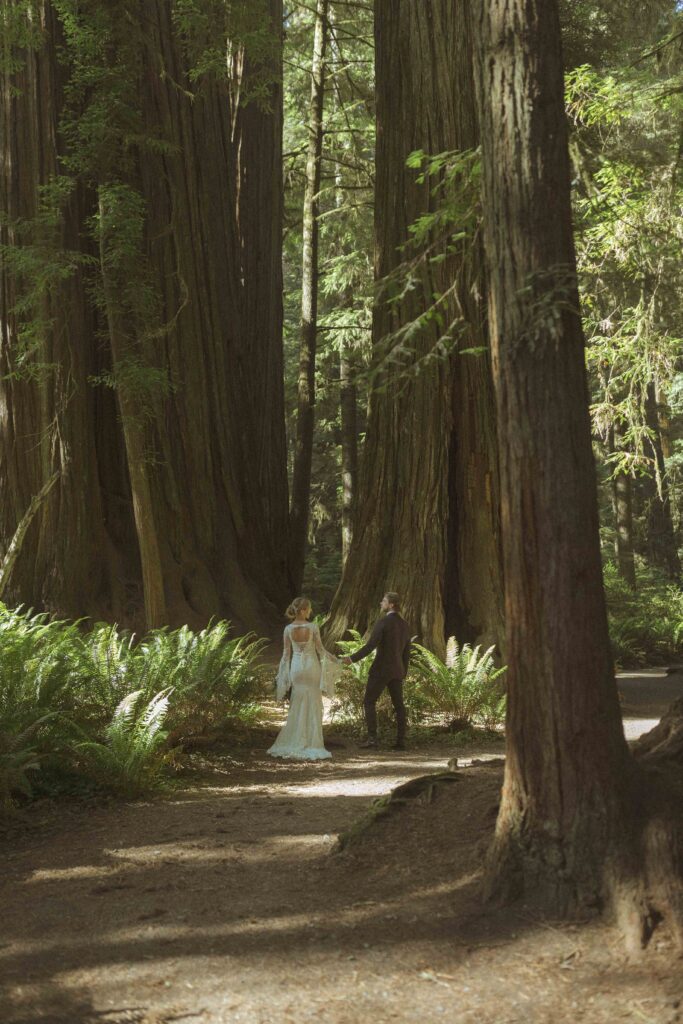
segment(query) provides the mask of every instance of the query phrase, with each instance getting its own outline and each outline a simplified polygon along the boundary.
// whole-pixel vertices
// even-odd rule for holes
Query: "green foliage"
[[[362,731],[364,722],[363,699],[370,669],[373,659],[366,658],[360,661],[345,667],[341,678],[336,686],[335,697],[331,705],[330,713],[333,719],[337,719],[357,731]],[[361,634],[356,630],[350,630],[352,639],[347,641],[338,641],[337,644],[342,656],[349,655],[362,646],[363,640]],[[381,698],[384,704],[386,698]]]
[[[577,249],[587,343],[587,358],[593,390],[593,416],[597,433],[605,438],[615,424],[619,429],[618,449],[610,455],[613,469],[652,475],[657,473],[645,411],[646,388],[652,384],[663,397],[671,393],[683,349],[683,267],[680,256],[683,239],[683,191],[677,172],[679,158],[679,126],[683,108],[680,90],[673,87],[679,75],[641,63],[633,67],[604,71],[584,65],[574,69],[567,77],[567,107],[574,124],[573,150],[578,186],[574,199],[578,226]]]
[[[402,309],[398,319],[400,326],[381,340],[376,348],[371,375],[374,382],[380,372],[386,387],[387,372],[392,381],[405,376],[411,377],[423,373],[431,363],[442,361],[460,346],[461,336],[472,328],[458,300],[458,291],[465,288],[465,275],[471,273],[473,253],[481,222],[481,163],[479,150],[462,150],[430,155],[417,150],[408,156],[406,165],[416,171],[416,182],[429,190],[431,208],[409,226],[410,238],[403,248],[403,259],[399,266],[376,286],[376,301]],[[462,354],[479,354],[484,348],[467,348]]]
[[[35,17],[32,0],[14,0],[10,3],[3,3],[0,9],[0,73],[8,77],[17,75],[24,67],[27,52],[40,49],[43,42],[43,30],[39,18]],[[10,84],[10,94],[16,94],[20,91],[15,84]]]
[[[328,608],[341,571],[340,365],[343,356],[355,381],[359,415],[358,432],[363,433],[368,384],[362,374],[370,359],[373,294],[373,203],[375,142],[374,97],[373,19],[371,5],[348,5],[330,0],[330,37],[327,49],[321,186],[319,200],[319,295],[316,370],[316,423],[312,472],[309,559],[305,587],[317,602]],[[291,454],[295,433],[301,306],[301,271],[302,217],[307,138],[307,114],[311,88],[310,74],[315,4],[285,4],[284,135],[285,228],[283,262],[284,286],[285,393]]]
[[[168,729],[175,743],[185,741],[230,722],[247,724],[253,721],[259,710],[258,696],[261,689],[262,676],[258,667],[258,659],[266,643],[251,636],[229,637],[229,623],[219,621],[196,634],[186,626],[174,631],[158,630],[148,635],[136,651],[140,669],[138,675],[148,693],[165,684],[174,688],[168,718]]]
[[[233,87],[241,105],[255,102],[265,110],[271,106],[273,88],[278,82],[279,35],[273,29],[268,0],[250,0],[246,3],[227,3],[223,0],[175,0],[172,15],[176,29],[183,41],[189,68],[188,77],[193,86],[199,86],[204,78],[216,78]],[[249,68],[248,76],[242,76],[245,65]]]
[[[47,616],[0,608],[0,800],[7,806],[15,795],[31,796],[31,783],[39,789],[44,768],[52,793],[73,786],[76,780],[129,795],[162,785],[170,751],[202,736],[253,722],[263,681],[257,662],[264,643],[251,637],[230,637],[228,623],[218,622],[197,633],[187,628],[153,631],[136,643],[134,636],[102,623],[86,633],[78,624],[50,621]]]
[[[421,645],[414,645],[413,670],[418,675],[429,711],[457,732],[478,724],[486,729],[495,729],[501,725],[505,716],[506,697],[501,679],[507,668],[495,666],[493,645],[482,653],[480,644],[473,648],[469,643],[460,647],[453,636],[448,641],[445,663]]]
[[[465,732],[475,726],[490,730],[498,729],[504,721],[506,698],[501,679],[507,668],[495,666],[493,646],[482,653],[480,646],[458,645],[454,638],[449,638],[445,663],[420,644],[414,644],[409,673],[404,685],[404,699],[411,727],[426,723],[445,726],[458,732]],[[362,732],[364,725],[363,699],[372,659],[367,658],[346,668],[339,683],[331,709],[332,717],[355,732]],[[386,691],[378,703],[378,724],[380,733],[390,734],[395,726],[390,699]],[[352,640],[337,642],[342,654],[352,653],[363,643],[358,631],[351,631]]]
[[[683,653],[683,592],[680,587],[673,585],[660,574],[642,564],[637,565],[636,588],[632,590],[619,574],[615,564],[609,561],[604,567],[604,577],[608,609],[610,634],[615,660],[619,667],[633,667],[679,661]]]
[[[117,707],[101,741],[86,740],[76,744],[75,751],[83,758],[86,769],[99,782],[116,794],[125,797],[135,797],[163,786],[163,768],[171,754],[165,747],[167,735],[162,728],[168,709],[170,690],[163,690],[147,701],[143,689],[128,694]]]

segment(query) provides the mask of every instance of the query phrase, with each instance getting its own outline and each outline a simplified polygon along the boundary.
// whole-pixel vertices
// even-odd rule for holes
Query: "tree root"
[[[338,835],[333,852],[338,853],[346,849],[363,835],[379,819],[391,814],[400,809],[413,800],[426,803],[431,803],[440,785],[460,780],[463,775],[453,771],[444,771],[411,779],[394,788],[389,795],[375,799],[366,813],[346,830]]]
[[[672,763],[677,764],[683,768],[683,697],[672,704],[660,721],[652,730],[638,739],[634,745],[633,752],[638,759],[650,764],[659,764]]]
[[[667,923],[678,946],[683,950],[683,788],[679,774],[650,769],[636,771],[624,796],[622,814],[615,815],[608,828],[597,816],[590,824],[580,820],[580,834],[562,837],[550,829],[527,831],[523,820],[514,827],[499,827],[488,853],[483,897],[498,904],[511,903],[522,897],[540,904],[550,915],[583,920],[603,912],[612,916],[623,937],[627,951],[632,955],[642,952],[660,923]]]

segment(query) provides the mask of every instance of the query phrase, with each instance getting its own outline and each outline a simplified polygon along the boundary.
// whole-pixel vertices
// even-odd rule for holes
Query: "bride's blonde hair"
[[[306,596],[301,596],[295,598],[287,608],[285,614],[290,620],[294,620],[301,611],[307,608],[311,608],[311,602]]]

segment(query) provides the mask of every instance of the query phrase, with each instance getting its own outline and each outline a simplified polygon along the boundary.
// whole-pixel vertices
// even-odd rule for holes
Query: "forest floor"
[[[360,751],[350,739],[333,747],[334,760],[322,764],[274,763],[264,753],[269,738],[263,733],[253,748],[202,757],[170,798],[135,803],[37,805],[0,836],[3,876],[0,886],[0,1021],[4,1024],[191,1024],[321,1022],[336,1024],[451,1021],[457,1024],[683,1022],[683,963],[663,927],[640,959],[628,961],[616,933],[606,922],[559,923],[521,905],[505,911],[482,910],[478,892],[483,852],[491,836],[502,775],[500,741],[458,750],[446,743],[396,753]],[[336,852],[336,836],[366,813],[373,799],[414,776],[442,770],[453,755],[483,763],[463,767],[459,779],[436,789],[432,801],[418,798],[375,822],[342,852]],[[621,686],[627,730],[634,735],[683,690],[683,678],[638,674],[639,683]]]

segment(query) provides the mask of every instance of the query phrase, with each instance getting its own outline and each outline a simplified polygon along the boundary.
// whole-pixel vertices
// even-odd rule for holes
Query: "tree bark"
[[[297,592],[303,579],[308,533],[311,475],[315,414],[315,384],[318,298],[319,200],[323,138],[323,116],[325,85],[325,54],[328,32],[328,0],[318,0],[315,20],[308,127],[308,142],[303,212],[302,249],[302,299],[296,434],[290,513],[290,562],[292,581]]]
[[[358,445],[357,394],[353,371],[344,345],[342,342],[339,359],[340,379],[341,458],[342,486],[342,566],[346,565],[353,542],[353,529],[358,473]]]
[[[354,369],[349,348],[342,334],[339,347],[340,413],[341,491],[342,570],[345,566],[353,543],[353,527],[358,486],[358,398]],[[334,86],[332,97],[335,113],[340,113],[343,108],[339,78],[339,64],[341,55],[335,30],[335,11],[333,5],[328,12],[331,51],[335,72]],[[335,165],[336,208],[341,211],[344,205],[342,160],[348,155],[347,147],[342,147]],[[340,291],[338,302],[342,309],[353,309],[353,288],[349,285]]]
[[[150,480],[149,451],[145,436],[144,413],[139,407],[128,380],[127,366],[137,355],[132,349],[138,339],[130,338],[119,301],[120,293],[125,293],[127,276],[134,272],[133,267],[121,266],[121,260],[117,255],[117,234],[122,218],[121,211],[101,192],[98,206],[100,251],[100,267],[108,328],[113,370],[131,488],[132,504],[140,557],[146,629],[160,628],[166,621],[166,611],[163,575]]]
[[[188,92],[177,88],[177,82],[190,84],[188,57],[178,37],[169,5],[156,0],[146,27],[141,100],[144,122],[150,133],[160,129],[173,146],[165,153],[146,152],[141,159],[142,191],[148,209],[148,250],[156,292],[162,297],[161,322],[171,327],[158,343],[155,357],[173,385],[153,425],[159,466],[154,481],[156,515],[163,538],[162,560],[170,620],[203,623],[212,615],[226,615],[241,629],[270,630],[290,592],[287,576],[287,497],[282,360],[281,256],[282,190],[280,165],[282,117],[280,0],[261,0],[259,29],[268,28],[273,40],[271,52],[255,54],[241,44],[233,46],[231,76],[204,75]],[[250,95],[251,90],[266,92],[263,101]]]
[[[681,566],[678,550],[678,545],[672,518],[668,473],[666,468],[662,438],[662,416],[654,384],[649,384],[645,398],[646,423],[650,431],[650,444],[652,452],[653,475],[642,480],[641,489],[645,500],[646,520],[646,553],[649,561],[660,569],[673,581],[679,581],[681,577]]]
[[[88,275],[83,261],[97,254],[83,227],[92,210],[87,189],[77,181],[54,222],[41,215],[45,205],[39,190],[64,173],[65,148],[58,130],[69,73],[57,55],[65,43],[60,23],[49,1],[34,4],[31,24],[38,39],[35,46],[15,48],[16,68],[3,67],[0,88],[0,136],[3,154],[0,172],[0,239],[8,254],[0,270],[0,417],[0,544],[6,552],[32,499],[56,473],[58,478],[30,523],[24,540],[5,577],[4,600],[76,618],[85,615],[131,624],[139,603],[139,570],[126,469],[118,455],[121,439],[113,397],[108,388],[95,393],[87,381],[109,367],[97,339],[98,315],[90,300]],[[13,253],[24,253],[27,268],[15,267],[9,257]],[[3,0],[3,16],[20,18],[13,4]],[[42,279],[46,286],[39,291],[35,282]]]
[[[376,605],[385,590],[401,593],[406,616],[422,643],[439,652],[444,652],[446,626],[462,640],[499,638],[501,592],[497,543],[497,475],[491,425],[493,399],[487,358],[437,356],[442,329],[432,320],[403,349],[403,375],[397,379],[393,366],[381,372],[370,398],[367,434],[363,452],[353,543],[332,609],[329,630],[340,636],[351,626],[364,630],[376,615]],[[436,0],[416,4],[407,0],[379,0],[375,9],[377,131],[375,213],[375,278],[380,283],[403,263],[413,221],[434,208],[433,182],[418,183],[415,171],[405,166],[410,153],[418,149],[430,154],[471,148],[477,144],[469,3]],[[391,304],[378,296],[373,315],[373,344],[380,360],[388,338],[432,307],[435,293],[446,290],[446,265],[424,264],[414,289]],[[463,269],[464,256],[448,256],[447,268],[455,275],[454,260],[463,272],[458,298],[468,324],[462,348],[487,344],[472,285],[483,291],[475,264]],[[445,306],[445,320],[456,316],[455,298]]]
[[[615,470],[612,479],[613,501],[615,520],[615,550],[618,572],[631,588],[635,588],[636,584],[634,553],[632,483],[630,474],[621,470]],[[616,443],[622,432],[618,423],[611,431],[611,447],[614,452],[618,450]]]
[[[104,12],[119,36],[137,47],[130,68],[119,68],[120,48],[102,55],[106,72],[129,77],[132,123],[140,123],[140,140],[127,140],[139,168],[138,188],[145,213],[142,253],[156,309],[144,345],[145,369],[170,385],[122,417],[123,423],[145,416],[145,438],[125,444],[111,389],[90,386],[90,379],[112,372],[112,350],[99,339],[101,313],[92,300],[92,282],[79,267],[51,290],[38,348],[27,363],[45,367],[43,376],[11,377],[19,354],[15,306],[30,284],[8,270],[2,275],[2,405],[9,413],[0,424],[0,479],[8,497],[1,514],[0,535],[7,543],[31,497],[53,471],[68,465],[35,521],[8,585],[11,599],[67,615],[107,617],[135,627],[143,623],[143,574],[139,559],[131,485],[142,463],[132,453],[141,447],[156,531],[167,623],[199,626],[214,616],[231,618],[237,628],[270,631],[290,591],[287,575],[287,489],[282,368],[281,232],[282,222],[281,144],[282,122],[281,56],[282,0],[262,0],[247,12],[270,45],[257,48],[238,40],[231,44],[229,76],[208,72],[192,80],[192,56],[175,19],[175,5],[153,0],[140,10],[111,5]],[[3,190],[10,218],[32,219],[38,210],[38,189],[58,174],[65,145],[58,132],[72,60],[79,59],[77,34],[66,39],[51,3],[39,4],[44,46],[26,51],[23,69],[5,76],[2,92],[3,113],[19,129],[4,133]],[[95,193],[104,179],[97,158],[74,173],[75,184],[57,231],[55,252],[95,255],[87,226],[96,209]],[[3,228],[4,240],[17,247],[23,243],[13,228]],[[81,117],[94,97],[91,89],[73,115]],[[54,445],[46,427],[57,421]],[[78,17],[88,18],[91,7],[83,4]]]
[[[571,221],[569,159],[564,109],[560,31],[556,0],[494,0],[481,6],[481,93],[486,247],[490,278],[489,303],[493,364],[498,413],[508,674],[507,755],[502,800],[488,866],[488,893],[504,897],[546,898],[556,913],[584,912],[611,903],[630,942],[634,947],[647,939],[658,913],[672,909],[675,923],[680,924],[681,893],[669,810],[654,800],[648,814],[643,810],[644,782],[631,759],[623,736],[609,643],[599,552],[596,486]]]
[[[658,724],[650,731],[639,738],[634,745],[634,754],[645,762],[661,766],[672,763],[683,769],[683,698],[679,698],[668,709]]]

